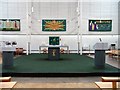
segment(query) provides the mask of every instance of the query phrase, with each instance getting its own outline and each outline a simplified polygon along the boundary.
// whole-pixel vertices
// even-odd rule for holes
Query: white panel
[[[108,36],[104,35],[83,35],[82,42],[83,40],[83,49],[87,47],[88,49],[90,45],[90,50],[94,50],[93,47],[95,43],[99,42],[99,38],[103,39],[102,40],[102,42],[107,42],[110,49],[110,45],[113,43],[117,44],[115,45],[118,46],[118,36],[116,35],[106,35]],[[0,40],[3,41],[16,41],[17,43],[17,47],[20,47],[26,49],[27,46],[26,46],[29,39],[30,38],[25,35],[0,35]],[[31,50],[39,50],[39,46],[45,44],[43,45],[48,45],[49,43],[49,38],[50,34],[49,36],[47,35],[40,35],[42,36],[38,35],[32,35],[31,38]],[[58,36],[61,38],[60,44],[63,45],[68,45],[70,50],[77,50],[78,46],[77,41],[77,35],[62,35]],[[52,36],[54,36],[53,34]]]
[[[32,42],[31,45],[32,50],[39,50],[39,46],[42,45],[49,45],[49,36],[45,36],[41,35],[43,36],[36,35],[31,37],[32,38],[31,41]],[[61,39],[60,44],[63,45],[68,45],[70,50],[77,50],[77,36],[59,36]],[[73,45],[73,43],[74,43],[74,44]]]
[[[81,20],[79,21],[82,22],[82,27],[83,27],[82,32],[84,34],[118,34],[118,3],[116,2],[109,2],[99,1],[90,2],[93,0],[90,0],[90,1],[82,3],[83,8],[82,12],[79,13],[82,14],[83,18],[82,21]],[[53,32],[53,34],[77,34],[77,14],[76,10],[77,6],[77,2],[71,2],[73,3],[67,2],[35,2],[37,3],[33,3],[34,10],[33,15],[29,12],[30,15],[28,16],[32,18],[32,23],[31,27],[32,27],[31,33],[34,34],[51,34],[51,32],[42,32],[42,19],[52,19],[50,18],[57,19],[66,19],[67,21],[67,31],[65,32]],[[27,21],[26,16],[26,3],[24,2],[20,2],[16,1],[11,3],[9,2],[0,2],[1,7],[0,8],[0,12],[2,12],[0,16],[0,18],[20,18],[21,20],[21,31],[19,32],[0,32],[0,34],[26,34],[26,32],[29,31],[25,28],[27,27],[26,25]],[[88,29],[88,20],[91,19],[110,19],[113,21],[113,25],[112,30],[111,32],[89,32]],[[29,11],[31,10],[31,8],[30,6],[28,7]],[[112,1],[114,0],[109,0]],[[12,0],[8,0],[10,1]]]
[[[2,2],[2,12],[1,10],[2,14],[1,12],[2,16],[0,16],[1,19],[8,19],[6,18],[15,19],[20,19],[21,21],[21,31],[19,32],[0,32],[0,34],[19,34],[26,33],[26,29],[27,31],[26,26],[26,21],[27,23],[26,18],[26,3],[11,2],[10,3],[4,2]]]
[[[79,0],[7,0],[8,1],[4,0],[0,0],[3,2],[8,2],[6,1],[13,2],[76,2]],[[80,0],[79,1],[86,2],[97,2],[95,1],[100,2],[118,2],[120,0]]]
[[[118,40],[118,47],[120,50],[120,2],[119,0],[118,7],[118,35],[119,33]]]
[[[34,9],[34,11],[32,15],[32,34],[51,34],[51,32],[42,32],[42,19],[66,19],[67,21],[67,28],[66,30],[68,31],[64,32],[53,32],[53,34],[62,34],[60,33],[67,34],[77,34],[77,30],[76,27],[77,29],[76,19],[77,19],[76,15],[77,15],[76,11],[77,3],[73,2],[75,3],[60,2],[60,3],[55,2],[51,2],[47,3],[49,2],[45,3],[47,2],[43,2],[41,3],[33,3]]]
[[[77,36],[76,35],[74,36],[70,36],[72,35],[68,36],[70,35],[66,36],[60,36],[61,38],[61,44],[64,45],[68,45],[70,50],[77,50]]]
[[[118,37],[116,34],[115,36],[111,35],[84,35],[83,38],[83,47],[89,47],[90,45],[90,49],[94,50],[93,47],[95,44],[95,43],[100,42],[99,39],[100,37],[102,40],[102,42],[107,42],[109,47],[111,44],[112,43],[116,43],[117,46],[118,44]]]
[[[20,47],[26,49],[27,45],[26,47],[27,43],[28,40],[27,37],[22,35],[18,36],[20,35],[0,35],[0,39],[2,36],[2,41],[16,41],[17,42],[17,46],[15,47]]]
[[[42,19],[52,19],[50,18],[57,19],[66,19],[67,21],[67,31],[65,32],[54,32],[53,34],[77,34],[77,14],[76,10],[77,6],[77,2],[71,2],[73,3],[67,2],[42,2],[40,3],[36,2],[38,3],[33,3],[34,11],[32,16],[29,12],[31,19],[32,17],[32,33],[35,34],[51,34],[51,33],[42,32],[41,27],[42,27],[41,24]],[[83,17],[83,21],[80,20],[82,23],[83,28],[82,33],[85,34],[99,34],[97,33],[89,32],[88,29],[88,20],[91,19],[111,19],[113,22],[113,27],[112,32],[100,32],[100,34],[117,34],[118,32],[118,3],[116,2],[102,2],[104,1],[98,2],[89,2],[91,1],[82,3],[83,9],[81,13]],[[27,32],[26,27],[26,10],[26,3],[18,2],[6,3],[8,2],[2,2],[2,8],[0,9],[2,13],[2,15],[0,18],[20,18],[21,20],[21,32],[12,32],[12,34],[15,33],[13,34],[17,33],[18,34],[23,33],[25,34]],[[4,33],[11,34],[11,32],[2,32]],[[29,11],[31,8],[32,7],[29,7]]]
[[[118,10],[117,6],[118,6],[117,2],[87,2],[89,3],[84,2],[83,5],[82,15],[83,17],[82,25],[83,29],[82,32],[83,30],[83,34],[117,34],[118,32]],[[101,19],[105,20],[108,19],[112,20],[112,31],[110,32],[89,32],[88,29],[88,23],[89,19],[99,19],[103,20]]]
[[[36,36],[32,36],[31,39],[31,46],[32,50],[39,50],[39,46],[45,44],[43,45],[48,45],[49,41],[48,43],[49,39],[49,36],[45,36],[35,35]]]

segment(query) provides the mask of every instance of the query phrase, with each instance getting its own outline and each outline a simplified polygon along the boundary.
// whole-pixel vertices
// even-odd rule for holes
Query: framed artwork
[[[42,20],[42,31],[66,31],[66,20],[59,20],[53,19],[49,20],[46,19]]]
[[[20,19],[0,19],[0,31],[20,31]]]
[[[112,20],[89,20],[89,31],[112,31]]]
[[[59,45],[59,37],[55,36],[51,36],[50,38],[49,36],[49,45]]]

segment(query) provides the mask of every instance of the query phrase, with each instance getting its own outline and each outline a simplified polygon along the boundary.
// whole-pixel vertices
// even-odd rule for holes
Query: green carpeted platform
[[[82,55],[74,54],[61,54],[60,59],[61,60],[53,60],[51,61],[47,59],[48,55],[46,54],[32,54],[27,56],[25,55],[21,56],[14,59],[14,67],[10,69],[3,69],[2,73],[10,73],[8,72],[13,73],[85,73],[100,72],[98,73],[103,72],[101,73],[106,72],[112,72],[110,73],[118,72],[118,69],[114,67],[107,64],[106,64],[104,69],[98,69],[94,67],[94,59],[91,58],[84,55],[80,56]]]

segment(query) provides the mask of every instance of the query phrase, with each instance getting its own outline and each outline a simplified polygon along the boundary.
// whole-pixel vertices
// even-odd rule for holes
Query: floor
[[[16,77],[12,78],[12,81],[15,81],[20,82],[13,88],[97,88],[97,87],[94,82],[96,81],[100,81],[101,80],[100,77],[88,77],[74,78],[17,78],[19,77],[15,78]]]
[[[52,89],[50,88],[54,89],[53,88],[57,89],[61,88],[59,89],[64,89],[68,88],[71,89],[69,88],[75,89],[75,88],[79,89],[82,88],[80,89],[86,88],[84,89],[89,88],[93,88],[91,89],[96,88],[98,88],[96,84],[92,83],[20,83],[16,84],[14,88],[34,88],[32,89],[39,88],[40,89],[41,88],[46,90],[46,88]]]
[[[70,77],[66,78],[67,77],[63,78],[64,77],[60,78],[62,77],[54,78],[49,77],[41,78],[35,77],[34,79],[32,76],[32,80],[30,77],[26,78],[25,76],[25,78],[21,77],[13,77],[12,80],[15,81],[19,81],[20,83],[25,82],[26,83],[27,82],[40,83],[77,83],[82,82],[87,83],[91,83],[96,81],[100,81],[101,79],[101,77],[71,77],[69,78]]]
[[[46,77],[42,78],[41,76],[41,78],[37,77],[33,78],[34,77],[12,77],[12,81],[17,81],[17,84],[13,87],[16,88],[89,88],[93,89],[94,88],[98,88],[94,82],[101,81],[101,77],[72,77],[68,78],[70,77],[66,78],[67,77],[63,78],[59,77],[60,78],[54,78]],[[113,58],[111,58],[108,56],[106,56],[106,63],[111,64],[113,66],[120,68],[119,66],[120,60],[117,60]],[[2,63],[2,59],[0,55],[0,63]],[[94,56],[92,55],[89,56],[94,58]]]

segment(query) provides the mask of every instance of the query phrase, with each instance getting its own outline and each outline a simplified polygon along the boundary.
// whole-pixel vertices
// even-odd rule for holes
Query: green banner
[[[49,37],[49,45],[59,45],[59,37],[54,37],[56,36],[52,37]]]
[[[89,31],[112,31],[112,20],[89,20]]]
[[[66,20],[55,20],[51,19],[53,20],[42,20],[42,31],[66,31]]]
[[[0,31],[20,31],[20,19],[0,19]]]

